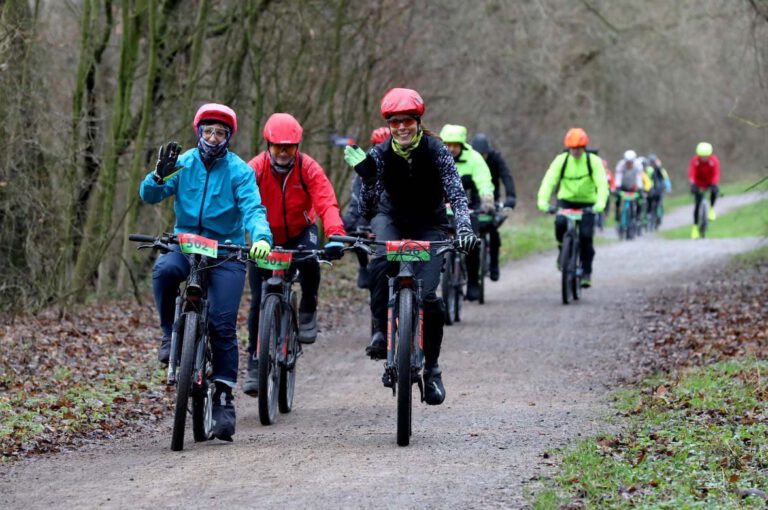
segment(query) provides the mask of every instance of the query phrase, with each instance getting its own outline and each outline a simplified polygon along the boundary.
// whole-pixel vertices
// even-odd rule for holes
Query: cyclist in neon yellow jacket
[[[537,205],[540,210],[546,212],[550,209],[549,200],[558,183],[557,201],[558,207],[575,208],[591,207],[593,213],[583,213],[580,230],[580,245],[583,276],[582,287],[591,287],[592,264],[595,253],[593,242],[595,213],[604,211],[609,194],[608,183],[603,165],[599,156],[586,150],[589,140],[586,132],[580,128],[572,128],[567,133],[564,140],[566,151],[556,156],[550,165],[543,179],[538,192]],[[559,249],[568,224],[563,217],[557,217],[555,223],[555,233]]]
[[[449,151],[452,155],[466,193],[470,210],[479,210],[485,213],[493,214],[495,210],[494,201],[494,188],[490,171],[482,155],[471,147],[467,141],[467,128],[459,125],[446,124],[439,134]],[[480,258],[479,248],[467,254],[467,291],[466,298],[471,301],[477,300],[479,296],[479,283],[478,278]],[[493,223],[480,225],[475,214],[471,214],[472,225],[476,235],[480,235],[480,229],[493,228]]]

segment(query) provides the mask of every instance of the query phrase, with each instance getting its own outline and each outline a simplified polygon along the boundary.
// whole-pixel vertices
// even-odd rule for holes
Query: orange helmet
[[[385,127],[379,127],[374,130],[371,134],[371,141],[373,144],[377,144],[381,143],[385,141],[389,138],[390,134],[389,128]]]
[[[570,148],[578,148],[585,147],[589,144],[589,139],[587,134],[585,130],[581,128],[570,128],[564,138],[564,143],[565,147]]]

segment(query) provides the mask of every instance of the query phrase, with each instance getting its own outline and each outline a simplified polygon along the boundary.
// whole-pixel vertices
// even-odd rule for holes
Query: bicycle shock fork
[[[184,327],[181,320],[182,296],[178,292],[175,301],[174,322],[172,328],[169,359],[167,369],[167,373],[166,384],[171,386],[176,384],[176,371],[178,344],[179,330]]]

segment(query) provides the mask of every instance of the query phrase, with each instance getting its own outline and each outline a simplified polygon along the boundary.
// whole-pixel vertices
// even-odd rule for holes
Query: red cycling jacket
[[[267,217],[274,240],[274,245],[281,245],[294,238],[315,222],[316,214],[320,214],[326,236],[345,234],[335,193],[321,166],[313,158],[297,151],[293,168],[284,176],[275,172],[271,169],[269,153],[265,150],[249,161],[248,165],[255,170],[257,183],[263,204],[267,210]]]
[[[714,154],[709,156],[707,161],[702,160],[699,156],[693,156],[689,165],[689,181],[700,188],[707,188],[713,185],[718,185],[720,172],[719,167],[719,160]]]

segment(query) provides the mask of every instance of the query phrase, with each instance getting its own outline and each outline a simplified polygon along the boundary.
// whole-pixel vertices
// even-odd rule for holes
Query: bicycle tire
[[[397,374],[397,445],[406,447],[410,441],[411,430],[412,392],[411,369],[411,356],[414,333],[413,329],[414,299],[412,290],[408,288],[403,288],[399,290],[398,305],[398,319],[396,352]]]
[[[195,386],[192,392],[192,423],[193,435],[195,442],[202,442],[212,439],[212,411],[213,397],[215,389],[215,383],[209,379],[209,369],[212,369],[212,365],[211,352],[207,345],[203,345],[205,351],[203,357],[204,362],[201,385],[199,387]]]
[[[701,201],[699,211],[699,233],[701,238],[705,238],[708,226],[708,212],[709,206],[706,200],[706,196],[704,196]]]
[[[183,451],[186,420],[188,412],[188,401],[192,385],[192,377],[199,317],[198,312],[187,312],[185,319],[181,357],[178,376],[176,380],[176,398],[171,445],[173,451]]]
[[[276,295],[268,295],[265,300],[261,312],[257,350],[258,352],[259,366],[258,387],[259,385],[258,400],[259,419],[262,425],[272,425],[276,419],[280,368],[277,361],[277,346],[280,333],[281,298]]]
[[[578,242],[575,235],[572,241],[572,250],[573,252],[570,259],[570,271],[572,276],[570,280],[571,284],[571,294],[574,301],[579,300],[581,296],[581,278],[579,275],[580,270],[579,267],[581,262]]]
[[[488,268],[487,269],[486,250],[488,249],[488,245],[484,235],[480,239],[479,255],[480,259],[478,279],[479,290],[478,301],[479,304],[485,304],[485,299],[484,293],[485,287],[485,278]]]
[[[570,272],[572,244],[573,241],[569,233],[566,233],[563,239],[561,251],[561,295],[563,303],[567,305],[570,301],[571,293],[571,277]]]
[[[451,252],[446,254],[444,261],[445,267],[441,280],[441,293],[445,308],[445,325],[452,325],[454,321],[453,318],[454,314],[453,303],[455,298],[454,273],[454,260],[455,254]]]
[[[300,347],[298,340],[298,330],[295,313],[297,303],[296,294],[292,292],[291,297],[292,309],[288,309],[282,314],[283,320],[282,330],[284,333],[284,341],[287,345],[285,352],[285,365],[280,371],[278,395],[278,408],[281,413],[288,413],[292,411],[295,388],[295,384],[297,361]]]
[[[454,322],[460,322],[461,318],[464,296],[463,286],[466,281],[466,270],[464,258],[460,254],[455,254],[454,263],[454,280],[453,284],[454,288],[453,312],[454,316]]]

